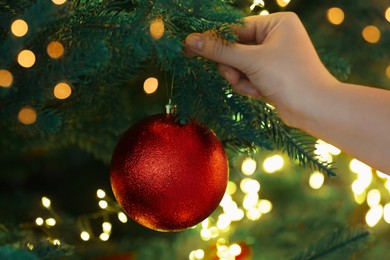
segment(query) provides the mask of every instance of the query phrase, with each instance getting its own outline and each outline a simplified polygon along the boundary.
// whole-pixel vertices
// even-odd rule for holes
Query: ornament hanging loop
[[[166,114],[169,115],[174,113],[174,109],[175,110],[173,105],[172,104],[172,100],[173,99],[169,98],[169,103],[165,106],[166,110]]]
[[[175,110],[175,106],[172,103],[173,92],[174,78],[174,72],[173,74],[170,88],[170,92],[168,89],[168,84],[166,84],[167,88],[167,92],[168,104],[165,106],[166,114],[171,115],[169,114],[174,114]]]

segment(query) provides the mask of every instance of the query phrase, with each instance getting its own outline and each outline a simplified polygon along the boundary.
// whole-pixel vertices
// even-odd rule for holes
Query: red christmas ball
[[[224,194],[228,179],[228,166],[227,157],[221,143],[212,131],[196,122],[184,124],[175,121],[175,117],[167,114],[159,114],[147,118],[137,123],[126,132],[119,141],[114,151],[111,162],[110,173],[111,186],[116,199],[128,216],[140,224],[151,229],[159,231],[179,231],[193,226],[199,223],[209,216],[216,209]]]

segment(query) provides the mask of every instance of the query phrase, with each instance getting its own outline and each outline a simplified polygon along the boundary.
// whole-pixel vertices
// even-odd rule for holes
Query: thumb
[[[185,45],[186,49],[195,54],[222,64],[228,65],[236,68],[240,70],[246,67],[245,65],[249,63],[250,56],[246,49],[244,45],[237,43],[231,43],[224,40],[211,35],[208,31],[204,33],[193,33],[187,36],[185,41]]]

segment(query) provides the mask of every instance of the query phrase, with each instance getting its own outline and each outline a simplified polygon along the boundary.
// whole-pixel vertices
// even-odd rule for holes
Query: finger
[[[264,42],[264,41],[274,28],[276,28],[278,24],[282,22],[292,16],[297,16],[290,12],[285,12],[283,13],[276,13],[270,14],[266,16],[248,16],[243,19],[244,25],[240,28],[237,31],[238,38],[238,42],[248,44],[255,42],[255,43],[260,44]]]
[[[222,39],[216,37],[209,32],[202,33],[204,34],[196,33],[190,34],[186,39],[186,48],[195,53],[208,59],[237,68],[237,69],[241,70],[246,67],[252,56],[249,50],[248,46],[243,45],[238,43],[234,43],[226,42]]]
[[[223,77],[231,84],[237,84],[240,79],[241,75],[241,72],[240,72],[236,69],[230,66],[223,64],[218,64],[218,70]]]
[[[232,85],[232,88],[235,92],[240,94],[243,95],[256,98],[260,98],[262,96],[261,93],[248,79],[244,78],[240,78],[240,79],[236,84]]]

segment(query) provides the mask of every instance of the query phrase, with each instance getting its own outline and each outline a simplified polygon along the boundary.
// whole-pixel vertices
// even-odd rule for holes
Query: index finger
[[[276,13],[263,16],[248,16],[243,19],[244,25],[238,28],[237,35],[238,33],[238,40],[237,42],[245,44],[261,44],[267,36],[280,20],[280,14]]]

